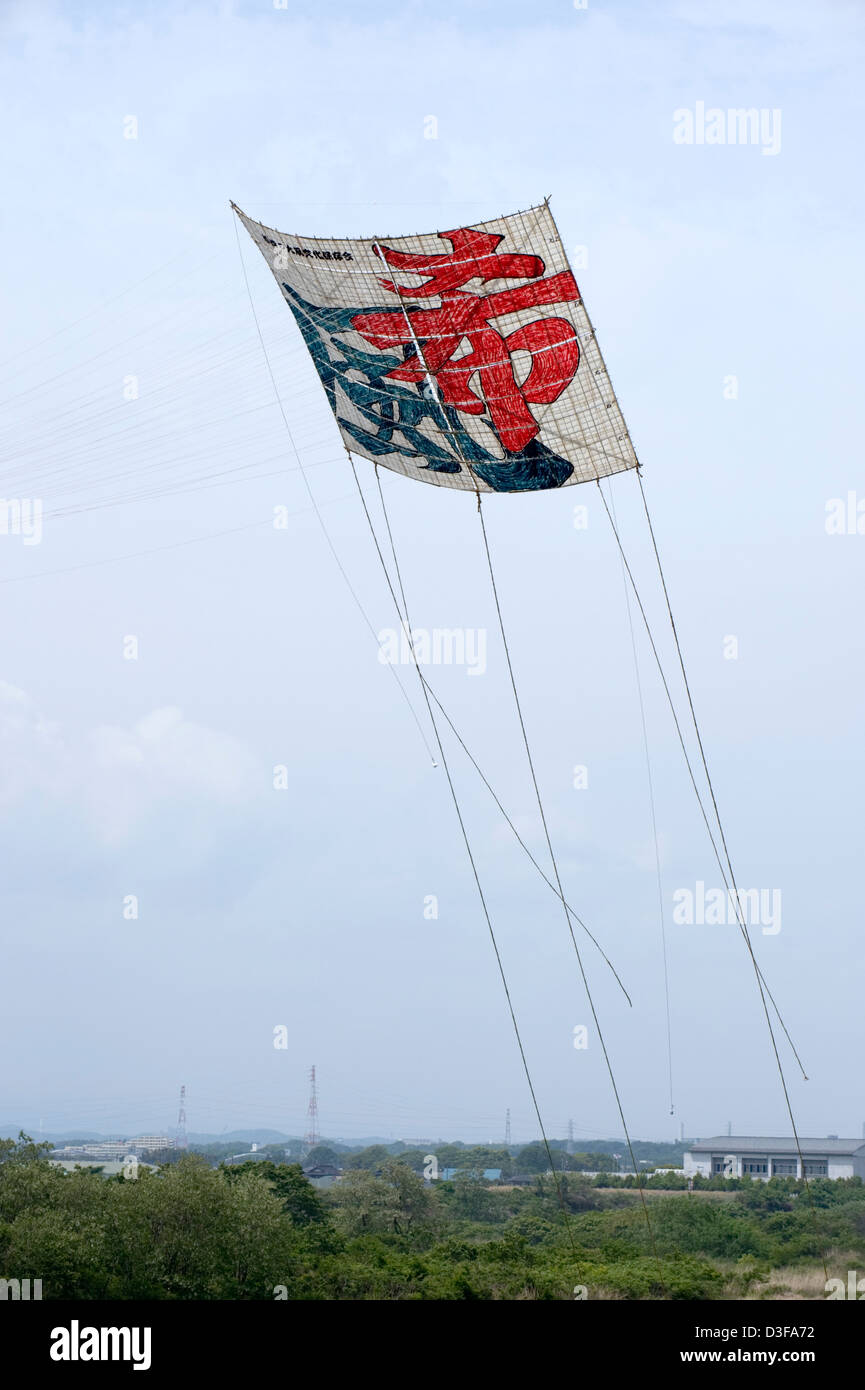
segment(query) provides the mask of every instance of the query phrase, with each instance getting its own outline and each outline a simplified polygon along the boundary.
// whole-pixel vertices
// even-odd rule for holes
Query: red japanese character
[[[574,325],[558,317],[535,319],[505,336],[490,324],[492,319],[539,306],[580,300],[573,274],[565,272],[518,287],[480,296],[460,288],[475,278],[484,282],[542,276],[546,266],[538,256],[494,252],[502,237],[466,228],[444,234],[453,246],[453,254],[432,255],[404,253],[381,247],[375,249],[388,267],[430,276],[420,287],[405,287],[384,279],[382,285],[401,296],[421,299],[440,296],[440,307],[363,313],[352,318],[353,327],[368,341],[383,351],[412,346],[413,352],[386,376],[396,380],[419,383],[434,377],[443,402],[466,414],[480,415],[486,409],[506,451],[519,452],[540,430],[527,404],[547,404],[556,400],[571,382],[578,367],[580,350]],[[521,350],[531,355],[530,371],[520,386],[516,380],[511,354]],[[469,382],[476,372],[483,397],[474,392]],[[471,351],[456,356],[465,341]]]

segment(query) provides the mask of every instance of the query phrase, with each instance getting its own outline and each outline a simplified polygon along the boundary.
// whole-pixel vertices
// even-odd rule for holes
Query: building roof
[[[443,1180],[452,1180],[458,1176],[474,1179],[478,1179],[482,1176],[485,1181],[497,1181],[501,1179],[502,1172],[501,1168],[494,1168],[484,1169],[481,1174],[476,1170],[472,1170],[453,1167],[446,1167],[441,1170],[441,1176]]]
[[[797,1141],[791,1137],[746,1137],[726,1135],[692,1142],[688,1147],[688,1151],[694,1153],[735,1153],[746,1154],[797,1155]],[[865,1140],[861,1139],[804,1137],[798,1142],[803,1155],[847,1156],[859,1154],[865,1155]]]

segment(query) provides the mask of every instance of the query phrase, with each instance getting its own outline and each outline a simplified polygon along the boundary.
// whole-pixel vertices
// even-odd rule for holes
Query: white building
[[[126,1151],[140,1153],[146,1151],[158,1152],[171,1150],[176,1147],[175,1139],[162,1135],[144,1135],[133,1139],[125,1140]]]
[[[114,1161],[121,1160],[127,1155],[126,1141],[95,1141],[76,1145],[67,1145],[53,1151],[50,1158],[60,1160],[72,1160],[80,1158],[101,1159],[107,1161]]]
[[[721,1136],[703,1140],[694,1141],[685,1153],[683,1170],[685,1175],[740,1177],[746,1176],[766,1180],[773,1176],[784,1177],[825,1177],[836,1179],[858,1176],[865,1179],[865,1139],[842,1139],[835,1136],[822,1139],[802,1138],[799,1145],[804,1163],[804,1174],[794,1138]]]
[[[76,1145],[67,1145],[54,1150],[51,1157],[60,1160],[70,1160],[76,1158],[100,1159],[108,1161],[121,1160],[131,1154],[139,1155],[144,1152],[153,1151],[167,1151],[175,1148],[175,1141],[163,1135],[145,1135],[134,1139],[86,1142]]]

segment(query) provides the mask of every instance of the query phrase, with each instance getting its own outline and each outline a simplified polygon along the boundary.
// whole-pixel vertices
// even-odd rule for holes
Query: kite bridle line
[[[564,904],[563,889],[538,782],[519,697],[500,605],[486,529],[478,494],[478,512],[498,620],[515,704],[545,837],[554,871],[559,896]],[[638,1167],[614,1072],[579,948],[566,910],[567,922],[583,983],[614,1094],[635,1176],[652,1247],[656,1260],[660,1264],[642,1181],[642,1174]]]
[[[346,450],[363,510],[392,600],[401,626],[407,633],[412,663],[426,697],[434,703],[495,803],[503,818],[531,863],[555,896],[559,897],[558,891],[521,836],[518,829],[433,688],[424,675],[414,649],[406,606],[401,606],[396,594],[358,476],[350,450]],[[629,1006],[633,1007],[632,1000],[617,971],[597,939],[577,912],[565,901],[564,906],[595,947],[611,971]],[[378,464],[374,464],[374,473],[384,521],[392,553],[399,586],[404,598],[404,589],[388,512],[382,490]],[[434,719],[430,710],[431,724]]]
[[[617,526],[598,481],[600,494],[618,546],[621,560],[640,612],[670,710],[683,756],[725,889],[729,892],[731,887],[698,785],[670,687],[639,591],[623,547]],[[805,1080],[808,1078],[778,1006],[760,969],[760,977]],[[743,921],[737,918],[741,931],[744,927]]]
[[[481,495],[475,476],[466,459],[457,433],[440,401],[437,388],[408,315],[403,297],[399,294],[403,314],[430,391],[439,407],[444,424],[468,477],[475,482],[478,516],[512,691],[540,816],[556,883],[556,894],[563,906],[568,930],[592,1016],[598,1035],[638,1186],[652,1250],[660,1269],[660,1264],[642,1182],[611,1061],[566,902],[558,865],[549,830],[514,674],[482,509]],[[380,243],[376,239],[373,249],[384,267],[388,268]],[[394,562],[399,574],[396,552],[394,548]],[[551,1168],[555,1174],[555,1169],[551,1159]]]
[[[785,1103],[792,1130],[816,1234],[821,1241],[811,1189],[805,1171],[805,1164],[786,1077],[766,997],[771,1001],[804,1078],[808,1078],[786,1026],[757,961],[744,915],[696,714],[662,564],[643,486],[639,459],[635,470],[685,689],[691,718],[711,799],[729,877],[728,883],[724,868],[693,772],[666,678],[663,672],[650,626],[622,545],[618,530],[603,492],[600,476],[595,479],[636,599],[638,603],[661,674],[691,778],[727,892],[734,901],[737,921],[751,961],[778,1071]],[[590,327],[592,339],[597,342],[594,327],[583,302],[583,309]],[[827,1281],[829,1277],[824,1245],[821,1257]],[[621,412],[608,371],[610,387],[617,409]],[[564,251],[566,262],[570,265],[560,234],[559,241]],[[550,209],[550,216],[558,234],[554,216]]]
[[[642,481],[638,471],[638,481],[645,514],[686,693],[688,705],[707,782],[733,891],[732,896],[740,929],[753,967],[781,1083],[785,1102],[793,1133],[815,1233],[822,1246],[821,1257],[827,1284],[829,1279],[825,1243],[819,1228],[815,1207],[785,1074],[766,998],[768,989],[757,961],[742,908],[740,896],[700,731],[666,581]]]
[[[601,487],[601,479],[597,476],[596,483],[619,550],[620,556],[639,607],[674,720],[690,777],[725,886],[729,890],[724,868],[698,785],[680,726],[673,699],[646,613],[639,594],[613,517]],[[634,451],[636,473],[671,624],[692,718],[723,847],[734,889],[735,885],[723,830],[696,717],[662,567],[643,488],[640,463]],[[809,1079],[777,1005],[753,955],[747,930],[743,919],[737,890],[735,890],[737,919],[749,949],[760,982],[765,987],[804,1078]],[[547,198],[546,204],[569,269],[574,273]],[[589,327],[591,340],[597,345],[597,335],[581,295],[580,300]],[[620,416],[624,420],[611,378],[607,371],[612,397]],[[774,1035],[770,1024],[770,1034],[774,1045]],[[781,1073],[786,1095],[786,1083]]]
[[[321,513],[310,484],[283,405],[253,300],[245,263],[243,258],[236,217],[234,225],[238,251],[245,285],[258,337],[275,397],[292,451],[318,523],[333,558],[348,590],[366,625],[378,644],[378,639],[372,624],[339,557]],[[416,724],[431,763],[436,763],[413,705],[395,669],[392,665],[391,671]],[[232,203],[234,211],[239,212]]]

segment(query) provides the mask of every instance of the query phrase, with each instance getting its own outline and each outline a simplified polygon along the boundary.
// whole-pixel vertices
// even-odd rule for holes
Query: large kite
[[[259,224],[235,209],[269,264],[302,331],[348,450],[409,477],[475,492],[521,492],[592,481],[638,465],[592,326],[547,204],[528,211],[445,232],[405,237],[333,240],[288,235]]]
[[[596,481],[651,644],[720,872],[753,964],[800,1160],[801,1150],[769,1008],[770,1002],[805,1077],[800,1059],[753,952],[693,704],[660,556],[641,480],[639,486],[711,804],[702,790],[683,735],[670,687],[601,479],[639,466],[586,310],[547,203],[525,212],[429,235],[342,240],[290,236],[258,224],[234,208],[273,271],[310,351],[348,451],[406,476],[477,494],[479,518],[511,685],[553,873],[550,879],[532,855],[420,669],[384,492],[379,491],[399,593],[398,598],[355,470],[355,479],[392,597],[409,642],[497,958],[547,1154],[554,1167],[512,1006],[502,963],[441,736],[436,710],[445,718],[525,850],[562,905],[579,961],[574,924],[589,930],[567,902],[545,814],[510,656],[481,502],[482,492],[525,492]],[[668,1066],[672,1114],[672,1045],[664,944]],[[635,1174],[639,1174],[610,1062],[606,1059]],[[663,887],[653,808],[661,935],[664,943]],[[580,969],[599,1036],[600,1026],[581,959]]]

